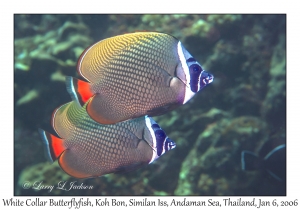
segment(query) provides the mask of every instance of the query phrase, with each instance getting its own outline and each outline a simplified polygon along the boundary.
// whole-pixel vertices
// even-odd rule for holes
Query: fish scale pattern
[[[138,33],[132,35],[128,35],[118,36],[114,38],[110,38],[102,40],[96,43],[84,51],[78,61],[77,69],[80,74],[84,77],[91,82],[97,82],[105,73],[105,68],[109,63],[120,51],[133,43],[140,38],[140,34]]]
[[[144,118],[138,118],[134,120],[119,123],[116,125],[102,125],[92,120],[86,112],[84,107],[80,107],[74,102],[69,102],[62,111],[58,111],[55,118],[55,122],[66,122],[67,123],[59,125],[61,130],[68,129],[68,126],[73,125],[73,130],[69,135],[64,137],[65,139],[64,143],[67,149],[64,162],[68,162],[68,166],[74,168],[78,171],[93,176],[99,176],[107,173],[111,173],[113,168],[117,170],[120,167],[130,166],[132,163],[136,163],[141,166],[145,164],[148,164],[152,157],[152,148],[148,145],[144,147],[137,149],[139,144],[144,142],[135,136],[135,133],[142,132],[142,130],[138,127],[146,123],[145,122]],[[65,117],[67,116],[74,116],[72,117]]]
[[[115,115],[122,119],[128,119],[147,114],[151,116],[151,111],[171,104],[179,106],[183,101],[184,83],[180,89],[170,88],[170,82],[174,75],[176,67],[179,63],[177,52],[177,46],[178,40],[171,36],[166,34],[156,33],[137,33],[134,34],[119,36],[102,41],[95,45],[80,58],[80,63],[82,63],[80,70],[81,74],[88,80],[92,82],[91,87],[93,91],[100,96],[105,103],[102,102],[98,107],[92,107],[98,113],[107,113]],[[177,93],[182,91],[182,94]]]
[[[176,38],[167,34],[152,32],[134,33],[112,37],[98,42],[85,50],[78,60],[77,69],[80,75],[85,78],[87,82],[68,77],[66,82],[68,91],[71,95],[73,101],[63,105],[54,111],[51,124],[61,139],[41,130],[40,133],[45,143],[48,157],[50,161],[58,159],[60,166],[66,173],[78,178],[95,177],[110,173],[130,171],[153,162],[163,154],[176,146],[175,142],[171,140],[150,116],[160,115],[172,110],[183,104],[194,95],[185,82],[200,80],[200,74],[192,80],[189,69],[196,62]],[[206,81],[204,86],[212,82],[213,77],[208,74],[201,79]]]
[[[53,112],[52,119],[52,125],[57,134],[62,138],[65,138],[69,136],[75,128],[76,125],[75,124],[77,119],[81,118],[80,117],[81,112],[77,112],[75,111],[76,107],[72,106],[70,106],[71,104],[70,102],[59,107]],[[57,116],[61,116],[59,118],[55,117]],[[76,109],[79,110],[81,109]]]

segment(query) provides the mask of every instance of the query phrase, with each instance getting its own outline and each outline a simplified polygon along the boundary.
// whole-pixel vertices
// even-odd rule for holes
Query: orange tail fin
[[[41,129],[39,129],[39,132],[44,144],[44,146],[47,158],[50,162],[54,162],[66,149],[66,148],[63,143],[64,140],[53,135]]]
[[[94,94],[90,87],[90,83],[68,76],[66,78],[66,84],[67,90],[71,96],[72,100],[77,101],[82,107]]]

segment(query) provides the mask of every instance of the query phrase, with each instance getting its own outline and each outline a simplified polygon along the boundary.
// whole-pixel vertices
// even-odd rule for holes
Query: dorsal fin
[[[77,123],[77,122],[81,115],[84,110],[81,106],[77,104],[78,103],[73,101],[62,105],[56,109],[54,111],[52,115],[51,124],[53,128],[58,135],[63,138],[67,138],[70,133],[74,128]]]

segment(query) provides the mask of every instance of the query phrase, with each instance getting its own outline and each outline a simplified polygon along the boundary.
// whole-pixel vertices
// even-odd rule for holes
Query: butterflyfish
[[[136,32],[112,37],[100,41],[85,49],[78,60],[77,67],[78,72],[86,81],[71,77],[67,77],[66,81],[67,89],[73,99],[82,105],[89,101],[86,107],[86,109],[91,118],[102,124],[113,124],[123,121],[140,117],[145,115],[152,116],[162,115],[186,103],[198,92],[213,81],[213,75],[205,71],[198,61],[188,52],[180,41],[171,35],[155,32]]]
[[[105,174],[114,173],[120,173],[134,170],[151,163],[176,146],[175,142],[171,140],[155,121],[151,117],[145,116],[111,125],[103,125],[96,122],[86,113],[86,104],[82,107],[76,102],[72,101],[59,107],[53,112],[52,119],[52,125],[58,136],[49,133],[39,128],[40,137],[42,137],[48,159],[52,162],[57,160],[61,168],[68,174],[74,177],[79,178],[97,177]]]

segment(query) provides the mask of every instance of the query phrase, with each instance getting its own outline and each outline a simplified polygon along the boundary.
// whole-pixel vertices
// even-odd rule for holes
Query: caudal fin
[[[255,153],[248,151],[242,151],[241,156],[241,162],[242,170],[248,171],[255,170],[259,169],[260,163],[259,164],[260,160],[259,158]]]
[[[57,137],[41,129],[39,129],[39,133],[43,141],[44,145],[44,147],[47,159],[51,162],[54,162],[66,149],[63,143],[64,140]]]
[[[95,94],[91,91],[90,84],[90,83],[68,76],[66,78],[66,84],[67,90],[69,93],[72,99],[72,100],[76,101],[82,106]]]
[[[265,167],[268,173],[276,179],[276,180],[281,181],[285,181],[286,179],[286,145],[284,144],[278,146],[271,151],[264,157]]]

